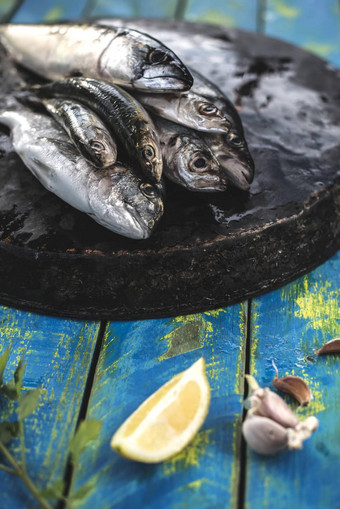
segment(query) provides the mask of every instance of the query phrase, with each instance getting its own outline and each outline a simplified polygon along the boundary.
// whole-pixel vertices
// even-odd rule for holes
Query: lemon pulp
[[[210,402],[210,388],[205,373],[205,360],[201,358],[186,370],[178,374],[162,386],[141,404],[137,409],[120,427],[112,438],[111,443],[112,448],[122,455],[134,460],[152,463],[165,460],[182,450],[193,438],[203,423],[207,414]]]

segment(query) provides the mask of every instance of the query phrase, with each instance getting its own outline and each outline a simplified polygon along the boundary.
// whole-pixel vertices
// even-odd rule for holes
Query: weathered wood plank
[[[305,443],[302,451],[286,451],[274,457],[262,457],[248,450],[247,459],[246,508],[259,509],[273,506],[277,509],[292,507],[302,509],[331,508],[339,506],[340,488],[337,480],[340,463],[339,420],[340,394],[340,356],[317,357],[313,351],[332,338],[340,336],[339,286],[340,262],[340,253],[319,268],[288,286],[257,299],[253,303],[251,335],[251,372],[258,380],[261,386],[270,386],[274,373],[272,359],[276,363],[280,375],[293,374],[303,377],[308,383],[313,395],[313,399],[309,406],[296,409],[300,418],[313,414],[320,420],[320,429]]]
[[[257,6],[257,0],[236,0],[227,2],[223,0],[211,0],[208,2],[205,0],[200,0],[193,2],[189,2],[184,18],[189,21],[211,23],[231,27],[236,27],[251,30],[256,30]]]
[[[175,16],[178,0],[169,0],[166,2],[160,2],[157,0],[126,0],[123,2],[113,2],[109,0],[105,1],[93,1],[88,2],[88,5],[92,4],[90,8],[85,8],[85,11],[92,16],[108,16],[128,18],[130,17],[137,18],[172,18]]]
[[[41,0],[25,0],[20,7],[13,18],[12,21],[16,23],[28,23],[51,22],[57,21],[61,19],[75,19],[79,17],[86,2],[86,0],[77,0],[77,2],[71,2],[67,0],[45,0],[42,3]]]
[[[41,489],[63,476],[67,459],[66,450],[69,439],[73,435],[83,397],[84,389],[99,329],[99,322],[86,322],[53,318],[23,312],[8,308],[0,307],[0,327],[1,351],[11,345],[11,350],[8,367],[5,373],[5,382],[10,378],[23,353],[27,365],[23,382],[25,388],[43,387],[43,391],[38,408],[34,414],[25,421],[25,438],[27,471]],[[26,488],[18,478],[0,471],[0,484],[3,488],[1,495],[1,509],[32,506],[32,500]],[[9,445],[16,458],[20,460],[19,441],[15,439]],[[5,419],[3,410],[0,418]]]
[[[339,29],[340,15],[340,3],[336,0],[325,0],[321,2],[317,0],[267,0],[265,20],[265,34],[284,39],[297,45],[309,50],[330,61],[335,65],[340,66],[340,33]]]
[[[182,317],[126,323],[111,323],[106,334],[98,365],[88,411],[88,418],[102,419],[103,427],[99,440],[81,457],[81,467],[74,482],[74,490],[95,475],[96,481],[96,491],[80,507],[85,508],[141,507],[158,508],[162,500],[162,507],[173,508],[196,507],[205,508],[236,507],[239,470],[240,420],[242,411],[244,358],[247,314],[247,304],[242,304],[225,309]],[[109,443],[112,435],[122,422],[152,393],[175,374],[185,369],[202,356],[206,359],[207,373],[212,391],[211,405],[206,422],[193,441],[184,451],[170,460],[158,465],[147,465],[123,459],[110,449]]]

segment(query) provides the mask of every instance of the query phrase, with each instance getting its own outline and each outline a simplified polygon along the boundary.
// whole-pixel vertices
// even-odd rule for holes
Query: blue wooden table
[[[325,342],[340,335],[339,291],[340,257],[339,253],[312,272],[280,289],[230,307],[186,316],[142,321],[114,322],[81,321],[43,316],[0,306],[1,351],[11,348],[4,379],[9,381],[22,354],[27,364],[23,381],[24,390],[42,387],[38,408],[25,422],[25,452],[27,471],[40,490],[58,486],[61,479],[65,479],[69,503],[49,500],[51,507],[112,508],[242,508],[308,509],[340,507],[340,490],[338,479],[340,464],[340,359],[335,355],[317,358],[313,351]],[[0,3],[1,15],[17,22],[47,21],[93,15],[173,17],[235,26],[282,38],[317,53],[335,65],[340,66],[340,8],[337,0],[294,0],[178,1],[156,2],[151,0],[114,2],[84,0],[79,2],[26,0]],[[161,384],[190,365],[201,356],[205,357],[212,396],[210,409],[203,427],[189,446],[174,458],[158,465],[145,465],[122,459],[111,450],[109,444],[112,434],[131,412]],[[313,414],[320,420],[320,429],[305,443],[302,451],[288,451],[273,457],[262,457],[249,450],[241,440],[241,426],[245,392],[244,373],[252,373],[262,386],[270,386],[274,374],[272,360],[278,367],[281,375],[292,374],[301,376],[309,383],[313,396],[311,404],[300,409],[287,399],[301,418]],[[38,507],[29,491],[18,477],[2,469],[0,473],[1,498],[0,507],[4,509]],[[84,420],[101,420],[102,425],[99,435],[83,451],[75,468],[71,465],[68,445],[79,423]],[[19,459],[22,453],[18,438],[8,443],[12,456]],[[10,417],[10,409],[1,405],[1,421]],[[8,467],[8,463],[2,456],[0,462]]]

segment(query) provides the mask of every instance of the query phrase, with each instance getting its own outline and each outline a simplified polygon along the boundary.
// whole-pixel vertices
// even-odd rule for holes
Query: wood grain
[[[340,67],[340,33],[339,29],[340,13],[340,3],[336,0],[328,0],[321,2],[317,0],[267,0],[266,13],[266,24],[265,33],[284,40],[291,42],[312,52]]]
[[[244,354],[247,314],[246,303],[225,309],[170,319],[152,320],[128,323],[110,323],[98,364],[87,417],[103,420],[103,428],[97,443],[84,454],[81,460],[81,468],[74,482],[74,490],[94,476],[96,480],[96,491],[80,507],[87,508],[141,507],[156,508],[161,507],[174,508],[193,506],[202,508],[237,507],[237,494],[239,474],[240,419],[242,413]],[[110,449],[109,443],[112,435],[123,421],[154,391],[173,376],[188,367],[201,356],[205,358],[207,366],[207,374],[211,387],[211,406],[205,423],[190,445],[180,454],[162,464],[148,465],[123,459]]]
[[[338,507],[339,489],[333,477],[340,467],[339,419],[340,391],[340,355],[332,355],[325,357],[317,357],[313,351],[329,340],[340,335],[339,287],[340,253],[327,263],[311,273],[278,291],[254,300],[252,308],[251,347],[250,371],[257,379],[260,385],[272,387],[271,383],[275,373],[271,364],[273,359],[281,376],[292,374],[302,377],[309,385],[313,398],[308,407],[297,408],[297,404],[287,397],[287,401],[297,412],[300,419],[313,414],[319,419],[320,427],[310,439],[305,442],[302,451],[286,451],[274,457],[262,457],[248,450],[246,468],[246,508],[259,509],[263,507],[313,509]]]
[[[46,488],[48,484],[63,476],[67,458],[66,450],[68,443],[74,432],[84,393],[84,389],[98,333],[99,323],[58,319],[18,311],[13,309],[0,307],[0,325],[1,351],[11,345],[11,351],[8,366],[5,373],[5,381],[9,380],[22,355],[27,363],[23,384],[26,389],[42,387],[43,391],[38,408],[34,414],[25,421],[25,438],[27,471],[40,489]],[[3,488],[1,496],[1,509],[10,509],[17,507],[29,507],[32,501],[27,490],[18,478],[0,471],[0,484]],[[20,460],[19,440],[13,440],[10,444],[10,450],[16,458]],[[1,411],[1,421],[7,416]]]

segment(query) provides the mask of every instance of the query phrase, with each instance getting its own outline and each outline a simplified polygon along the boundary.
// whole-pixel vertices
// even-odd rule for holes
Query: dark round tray
[[[250,33],[199,24],[163,21],[113,20],[115,24],[131,26],[154,35],[172,48],[186,63],[204,74],[221,88],[237,106],[243,121],[247,140],[256,165],[256,175],[249,193],[236,190],[214,194],[191,193],[174,185],[168,185],[164,219],[150,240],[134,241],[113,234],[45,190],[13,152],[6,128],[0,130],[0,303],[29,310],[71,317],[110,319],[129,319],[168,316],[205,310],[228,305],[278,287],[309,271],[335,253],[339,247],[340,72],[316,56],[281,41]],[[2,53],[1,60],[1,98],[14,89],[28,75],[18,70]]]

